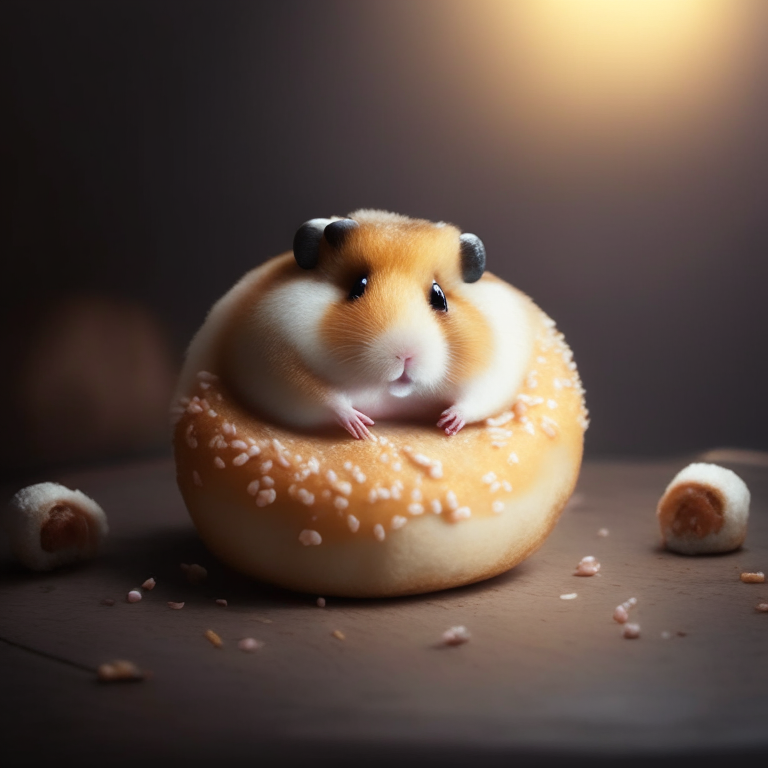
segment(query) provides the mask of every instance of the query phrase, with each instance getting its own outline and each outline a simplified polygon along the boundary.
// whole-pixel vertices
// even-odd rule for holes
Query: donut
[[[523,297],[531,333],[530,356],[521,385],[511,401],[494,415],[449,437],[432,424],[378,420],[369,440],[356,440],[334,429],[301,430],[272,422],[245,406],[219,370],[196,370],[175,402],[173,438],[179,488],[197,531],[209,550],[232,568],[255,579],[300,592],[347,597],[383,597],[418,594],[469,584],[506,572],[537,550],[555,525],[577,482],[588,420],[583,389],[571,351],[552,320],[527,297]]]

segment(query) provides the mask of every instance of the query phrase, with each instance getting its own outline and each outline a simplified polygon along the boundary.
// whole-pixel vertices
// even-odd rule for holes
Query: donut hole
[[[662,519],[665,526],[676,536],[692,536],[700,538],[719,532],[724,523],[724,502],[721,496],[715,490],[696,485],[685,485],[670,499],[662,512]]]

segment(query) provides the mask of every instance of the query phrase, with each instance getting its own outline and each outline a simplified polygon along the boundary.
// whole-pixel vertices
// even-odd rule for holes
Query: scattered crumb
[[[142,593],[138,590],[135,589],[128,592],[127,597],[127,602],[134,603],[139,602],[142,598]]]
[[[597,532],[598,537],[600,537],[604,538],[609,536],[609,530],[606,528],[600,528]]]
[[[637,604],[637,600],[635,597],[631,597],[626,601],[616,607],[613,614],[613,618],[617,623],[624,624],[628,621],[630,609]]]
[[[141,584],[143,590],[150,591],[156,586],[156,580],[150,577]]]
[[[740,575],[741,581],[745,583],[765,583],[765,576],[763,572],[745,572]]]
[[[223,607],[227,607],[229,602],[225,599],[216,599],[216,604]]]
[[[217,633],[209,629],[204,632],[205,637],[214,647],[219,648],[223,647],[223,642],[221,638]]]
[[[471,635],[465,626],[456,626],[450,628],[443,633],[442,638],[442,643],[449,646],[454,646],[463,644],[469,641]]]
[[[185,606],[185,602],[175,602],[169,601],[167,604],[169,608],[176,610],[180,610],[181,609]]]
[[[115,600],[111,598],[106,598],[102,600],[101,601],[100,605],[108,606],[110,607],[115,605]]]
[[[623,629],[622,634],[625,639],[635,639],[640,637],[640,625],[636,623],[626,623]]]
[[[756,604],[756,610],[759,612],[768,612],[768,603],[764,602],[763,602]]]
[[[681,631],[677,631],[676,634],[679,637],[685,637],[687,636],[687,632]]]
[[[323,608],[326,606],[326,602],[325,598],[321,597],[318,597],[316,603],[319,608]]]
[[[198,564],[193,564],[189,565],[182,562],[181,568],[184,572],[189,583],[193,585],[198,585],[204,582],[207,578],[208,573],[206,569]]]
[[[124,660],[117,660],[112,662],[102,664],[97,668],[98,679],[102,682],[132,682],[141,681],[149,677],[148,673],[140,669],[132,662]]]
[[[601,565],[594,556],[585,556],[578,564],[574,573],[574,575],[583,577],[594,576],[599,572]]]
[[[577,598],[577,593],[568,593],[566,594],[561,594],[560,597],[561,600],[572,600]]]
[[[344,633],[337,629],[332,632],[332,636],[342,641],[346,639]]]
[[[238,647],[241,651],[248,652],[254,652],[264,647],[264,642],[255,639],[255,638],[250,637],[242,639],[238,643]]]

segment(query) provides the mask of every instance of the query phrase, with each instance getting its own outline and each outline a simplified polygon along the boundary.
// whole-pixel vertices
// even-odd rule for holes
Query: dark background
[[[2,208],[0,213],[2,382],[2,471],[39,471],[50,466],[167,450],[166,404],[184,349],[211,304],[249,268],[290,247],[294,231],[303,220],[371,206],[454,223],[484,239],[490,269],[527,292],[556,320],[576,353],[592,416],[586,450],[593,455],[661,455],[725,445],[768,449],[766,385],[768,343],[766,173],[768,162],[768,4],[749,0],[710,4],[721,15],[691,44],[698,20],[683,18],[680,44],[647,37],[638,21],[594,17],[608,28],[586,30],[547,0],[536,13],[526,3],[327,0],[326,2],[4,2],[0,7]],[[593,56],[598,33],[614,45]],[[682,51],[679,62],[665,54],[669,45]],[[665,32],[673,33],[673,20],[660,20]]]

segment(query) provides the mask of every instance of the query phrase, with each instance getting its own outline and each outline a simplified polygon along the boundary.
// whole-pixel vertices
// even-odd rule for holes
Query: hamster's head
[[[414,393],[438,393],[447,385],[458,384],[486,362],[490,354],[490,331],[478,308],[467,299],[467,290],[483,276],[486,255],[481,240],[450,225],[409,218],[381,211],[359,210],[344,219],[314,219],[301,226],[294,240],[294,255],[299,268],[312,271],[314,279],[333,286],[335,299],[328,302],[322,317],[318,336],[330,365],[327,374],[339,384],[364,387],[384,386],[393,396],[404,397]]]

